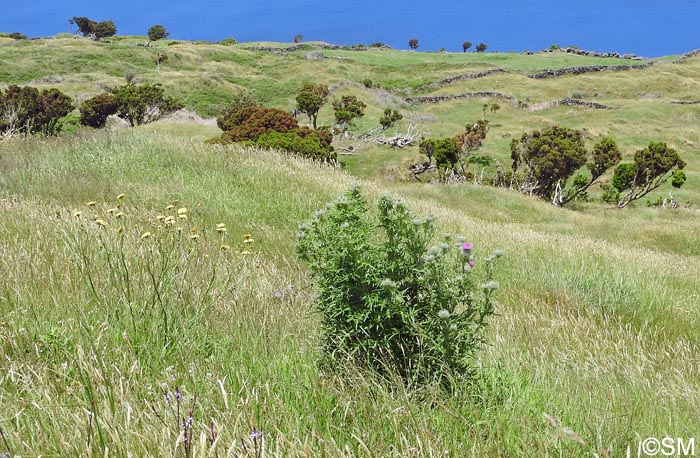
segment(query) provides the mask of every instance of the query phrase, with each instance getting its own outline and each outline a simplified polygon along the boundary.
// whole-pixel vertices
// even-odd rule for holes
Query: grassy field
[[[347,167],[338,170],[271,152],[204,144],[219,131],[204,125],[161,122],[133,129],[100,132],[87,130],[59,138],[13,139],[0,145],[0,453],[16,456],[396,456],[593,456],[603,450],[615,458],[647,437],[692,437],[700,430],[699,395],[700,212],[681,208],[662,210],[641,205],[621,211],[590,201],[566,210],[506,190],[472,185],[452,186],[414,183],[406,178],[406,166],[419,159],[416,148],[397,151],[370,144],[355,155],[341,157]],[[556,123],[589,130],[591,144],[599,135],[613,134],[628,155],[653,139],[675,145],[688,163],[688,184],[674,195],[683,203],[700,198],[699,105],[676,105],[672,101],[695,100],[700,79],[700,58],[679,65],[664,60],[647,69],[533,80],[526,74],[545,68],[630,62],[555,54],[536,55],[323,50],[328,59],[308,61],[303,50],[281,55],[209,44],[157,44],[172,56],[159,75],[151,61],[153,49],[138,47],[136,37],[109,44],[64,38],[23,43],[0,39],[0,84],[36,82],[40,87],[57,87],[80,100],[101,92],[101,86],[122,84],[124,71],[135,68],[138,80],[162,83],[202,116],[213,116],[239,88],[253,88],[270,105],[290,109],[296,89],[307,79],[341,84],[334,95],[356,94],[370,106],[354,132],[370,130],[387,104],[414,115],[421,130],[432,135],[450,135],[480,116],[484,99],[463,99],[437,104],[407,105],[402,96],[480,91],[502,91],[530,105],[524,109],[501,102],[481,153],[506,161],[510,139],[525,130]],[[498,275],[497,311],[478,362],[481,370],[473,386],[460,387],[449,395],[430,390],[410,391],[349,368],[346,373],[323,373],[317,366],[318,317],[312,313],[314,293],[305,267],[295,256],[297,224],[357,182],[372,201],[384,193],[402,197],[417,215],[434,214],[442,232],[465,235],[474,245],[478,260],[496,248],[506,251]],[[576,91],[585,99],[612,106],[611,110],[559,107],[531,111],[532,104],[571,96]],[[508,72],[420,91],[411,88],[449,76],[501,67]],[[367,77],[380,87],[368,89],[359,83]],[[410,88],[399,95],[381,86]],[[320,120],[330,124],[331,112],[324,108]]]

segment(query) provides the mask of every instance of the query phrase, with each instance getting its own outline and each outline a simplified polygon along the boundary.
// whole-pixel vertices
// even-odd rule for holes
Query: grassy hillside
[[[34,41],[0,39],[0,84],[31,84],[42,87],[58,87],[79,102],[122,83],[127,72],[136,73],[136,81],[162,83],[169,93],[180,98],[187,107],[206,117],[215,117],[239,90],[253,90],[263,103],[286,110],[295,107],[294,96],[305,81],[318,81],[331,85],[335,97],[352,93],[368,104],[365,117],[358,121],[354,132],[358,135],[376,127],[385,106],[401,109],[405,118],[395,129],[405,131],[412,119],[426,136],[446,136],[461,131],[464,125],[481,117],[483,103],[498,103],[502,109],[490,115],[490,133],[481,151],[509,166],[509,141],[529,130],[557,124],[587,130],[591,144],[604,135],[612,135],[622,147],[626,159],[651,141],[664,141],[678,150],[689,165],[687,186],[673,195],[681,202],[700,202],[700,135],[696,128],[700,115],[700,104],[677,104],[700,101],[700,56],[675,64],[671,58],[656,59],[653,66],[635,70],[598,72],[541,79],[527,77],[542,70],[582,66],[632,66],[652,62],[582,56],[562,52],[528,55],[500,53],[428,53],[371,49],[363,51],[320,49],[318,42],[296,51],[255,51],[256,47],[283,49],[292,45],[261,43],[243,43],[232,46],[163,40],[152,47],[144,47],[145,38],[123,37],[112,43],[100,43],[78,38],[62,38]],[[361,175],[405,177],[407,165],[420,159],[415,148],[397,154],[375,145],[365,145],[364,154],[343,158],[350,170]],[[474,97],[438,103],[406,103],[405,98],[423,96],[450,96],[475,92],[497,92],[513,99]],[[609,106],[609,110],[551,104],[567,97]],[[430,85],[447,78],[489,70],[504,70],[481,78],[458,80],[448,84]],[[319,122],[329,124],[334,122],[330,104],[321,110]],[[160,73],[156,72],[154,57],[159,51],[169,56]],[[323,52],[324,60],[310,60],[305,57],[310,52]],[[361,83],[369,78],[374,85],[369,90]]]
[[[616,457],[645,437],[692,437],[700,428],[696,407],[700,401],[698,316],[700,265],[699,211],[636,208],[618,211],[590,202],[568,211],[502,189],[411,183],[400,179],[406,165],[417,158],[416,150],[396,151],[373,145],[344,158],[346,170],[334,169],[269,152],[204,144],[218,129],[199,125],[162,122],[133,129],[100,132],[84,131],[61,138],[14,139],[0,144],[0,401],[0,451],[20,456],[184,456],[188,446],[195,456],[255,456],[255,448],[264,447],[265,456],[590,456],[604,448]],[[678,148],[688,163],[688,188],[673,194],[683,201],[699,197],[698,105],[675,105],[672,101],[693,100],[700,84],[700,58],[680,64],[661,62],[645,69],[533,80],[526,75],[543,68],[631,63],[553,53],[532,56],[324,50],[327,60],[307,60],[304,50],[281,54],[208,44],[157,44],[172,56],[159,75],[150,60],[154,49],[136,47],[137,38],[106,45],[75,38],[24,42],[0,41],[0,83],[26,83],[51,77],[57,83],[36,83],[61,89],[80,100],[100,92],[100,85],[122,85],[124,70],[135,69],[140,81],[159,81],[204,116],[212,116],[239,87],[252,87],[271,105],[290,109],[296,89],[307,79],[341,84],[335,94],[354,93],[368,102],[367,116],[357,126],[359,133],[375,125],[383,106],[393,105],[424,120],[419,128],[434,135],[450,135],[481,114],[482,98],[409,106],[402,97],[497,90],[531,105],[574,95],[614,107],[610,110],[561,107],[533,111],[501,102],[482,152],[506,160],[509,140],[524,130],[555,122],[588,129],[592,139],[610,132],[630,153],[652,140],[664,140]],[[325,374],[316,367],[318,319],[312,312],[313,293],[305,266],[295,258],[297,224],[357,181],[373,201],[384,193],[401,196],[418,215],[434,214],[442,232],[465,234],[480,258],[498,247],[507,253],[498,272],[498,307],[478,362],[482,370],[475,387],[444,396],[434,391],[410,392],[357,372]],[[422,83],[500,67],[508,72],[419,90]],[[378,86],[410,88],[400,94],[359,84],[368,77]],[[192,430],[179,425],[192,412]],[[322,121],[330,123],[330,112],[323,110]],[[253,428],[264,435],[252,441]],[[224,222],[228,232],[215,231]]]

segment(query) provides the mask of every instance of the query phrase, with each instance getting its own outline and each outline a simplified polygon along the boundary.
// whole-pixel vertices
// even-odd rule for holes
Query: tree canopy
[[[305,83],[296,95],[297,108],[299,112],[307,114],[315,130],[317,127],[317,119],[318,113],[323,105],[324,105],[329,94],[329,90],[327,85],[321,84]]]
[[[148,29],[148,38],[150,42],[152,42],[167,38],[169,34],[163,25],[158,24],[153,26]]]
[[[613,177],[613,185],[620,193],[617,206],[621,208],[626,206],[630,203],[643,197],[666,182],[671,177],[673,187],[679,188],[685,183],[686,176],[683,170],[686,164],[680,157],[675,149],[668,147],[666,143],[658,142],[650,142],[648,146],[636,152],[634,156],[634,162],[621,164],[616,167]]]
[[[87,37],[97,39],[108,37],[115,35],[117,30],[115,24],[110,20],[99,22],[94,21],[86,17],[75,17],[71,19],[78,27],[78,32]]]
[[[73,110],[72,99],[55,88],[40,91],[35,87],[10,85],[4,92],[0,89],[0,136],[11,136],[17,133],[31,134],[40,133],[47,135],[57,134],[60,129],[59,119],[67,115]]]
[[[126,85],[115,88],[113,93],[117,100],[118,109],[116,114],[133,126],[149,123],[157,120],[182,108],[182,104],[171,97],[165,95],[161,84],[144,84],[142,85]]]
[[[335,100],[332,105],[335,111],[334,110],[335,121],[343,130],[352,124],[353,120],[364,116],[364,109],[366,108],[366,104],[362,101],[358,100],[356,96],[346,95],[339,100]]]
[[[554,126],[542,130],[523,134],[519,140],[513,139],[511,143],[511,154],[513,174],[519,173],[527,191],[545,199],[550,199],[558,183],[571,177],[575,171],[582,167],[586,162],[587,156],[581,131],[559,126]]]

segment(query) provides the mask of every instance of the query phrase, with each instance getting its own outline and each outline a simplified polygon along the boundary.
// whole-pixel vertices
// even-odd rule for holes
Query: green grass
[[[636,444],[637,435],[690,434],[698,428],[694,407],[699,387],[696,376],[698,275],[697,212],[642,209],[565,211],[510,192],[479,187],[394,184],[359,180],[373,199],[386,192],[402,196],[417,214],[435,214],[443,230],[466,235],[480,255],[501,247],[507,254],[499,274],[498,314],[480,359],[484,370],[476,388],[445,398],[434,392],[414,393],[374,381],[368,374],[323,374],[315,365],[316,317],[310,312],[312,295],[305,270],[294,257],[296,224],[358,180],[342,172],[263,151],[203,146],[211,128],[193,128],[178,134],[177,126],[160,124],[141,129],[41,141],[16,141],[0,146],[2,196],[0,242],[4,279],[0,302],[3,354],[0,396],[5,411],[0,426],[16,455],[101,453],[106,448],[118,455],[179,453],[183,446],[172,410],[162,395],[179,387],[185,395],[181,409],[193,409],[196,457],[211,453],[207,434],[213,421],[218,441],[214,448],[221,456],[235,455],[254,427],[264,431],[266,452],[273,456],[422,456],[447,452],[449,456],[572,456]],[[189,208],[181,242],[168,251],[152,249],[167,245],[169,230],[157,217],[172,214],[181,206]],[[586,445],[559,437],[543,415],[553,416],[583,439]],[[108,212],[123,192],[122,219]],[[131,278],[119,274],[119,257],[126,259]],[[166,327],[160,306],[178,320]],[[222,237],[214,229],[222,221],[229,231]],[[244,234],[252,234],[255,243],[243,246]],[[192,228],[201,236],[195,243],[189,239]],[[115,229],[123,226],[123,249]],[[139,312],[135,320],[128,315],[129,305]],[[154,266],[162,281],[151,283]],[[93,222],[95,216],[105,221],[105,229]],[[174,210],[164,207],[177,198]],[[220,252],[221,242],[233,247]]]
[[[421,160],[416,147],[394,150],[345,138],[337,146],[356,145],[357,154],[340,157],[346,167],[334,169],[271,152],[203,144],[220,133],[215,126],[161,122],[134,129],[98,132],[86,129],[62,138],[17,138],[0,144],[0,400],[0,428],[13,456],[184,456],[184,442],[173,399],[176,386],[185,395],[179,407],[194,418],[193,456],[242,456],[241,440],[251,451],[253,428],[264,430],[265,456],[590,456],[604,448],[617,456],[646,436],[692,437],[700,428],[698,376],[700,273],[699,211],[645,208],[644,203],[622,211],[592,201],[563,209],[506,190],[474,185],[448,186],[412,182],[407,166]],[[171,56],[159,75],[150,59],[155,50],[135,46],[144,39],[137,37],[104,44],[69,37],[28,42],[0,41],[0,83],[11,84],[60,75],[64,81],[39,87],[58,87],[80,101],[101,91],[101,85],[122,85],[125,70],[135,69],[138,81],[159,82],[201,115],[212,117],[242,88],[253,89],[268,105],[290,109],[301,82],[343,83],[332,96],[353,94],[369,105],[352,133],[360,134],[374,128],[385,106],[399,107],[406,118],[386,133],[407,130],[412,114],[424,135],[450,137],[481,116],[482,103],[497,101],[502,109],[490,115],[490,131],[481,151],[509,167],[509,142],[524,131],[556,123],[586,130],[589,144],[607,133],[617,139],[627,159],[653,139],[669,142],[687,162],[688,183],[673,194],[680,202],[700,202],[699,105],[672,105],[677,100],[695,100],[700,84],[700,58],[680,65],[662,61],[648,69],[534,80],[525,77],[534,70],[598,63],[625,64],[629,61],[598,60],[559,53],[536,55],[375,51],[322,51],[333,60],[307,61],[306,50],[282,55],[211,44],[156,44]],[[308,272],[295,256],[297,224],[358,181],[372,201],[384,193],[401,196],[418,215],[435,214],[441,231],[464,234],[475,246],[478,273],[482,256],[498,248],[507,252],[500,269],[497,313],[480,356],[481,377],[449,396],[427,389],[415,393],[353,369],[327,374],[316,367],[318,324]],[[535,111],[488,98],[411,106],[401,100],[422,83],[490,68],[504,68],[509,72],[428,89],[423,94],[455,94],[498,90],[530,105],[574,95],[611,106],[611,111],[558,106]],[[364,78],[406,92],[393,93],[359,84]],[[330,125],[333,114],[327,105],[318,121]],[[573,432],[553,427],[546,414]],[[669,193],[665,186],[649,198]],[[184,206],[188,220],[176,216]],[[0,455],[8,448],[0,438]],[[224,222],[227,233],[215,231]]]

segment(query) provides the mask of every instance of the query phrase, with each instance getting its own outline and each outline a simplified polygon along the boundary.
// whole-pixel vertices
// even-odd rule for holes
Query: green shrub
[[[57,89],[53,88],[40,91],[36,88],[28,86],[21,87],[11,84],[4,92],[0,89],[0,136],[11,136],[17,133],[31,134],[40,133],[46,135],[54,135],[60,133],[59,119],[65,116],[73,110],[71,98]]]
[[[224,38],[218,43],[225,46],[229,46],[237,44],[237,40],[233,38]]]
[[[104,128],[108,117],[117,113],[118,107],[118,100],[114,95],[107,93],[103,93],[84,101],[80,107],[80,124],[96,128]]]
[[[377,221],[367,215],[369,205],[356,186],[323,210],[318,210],[312,220],[300,225],[298,253],[309,264],[318,293],[315,306],[322,319],[322,347],[328,363],[350,361],[385,375],[398,375],[408,385],[419,385],[434,382],[446,387],[455,377],[474,375],[473,356],[483,340],[483,331],[494,310],[492,295],[499,284],[492,279],[495,262],[501,252],[487,258],[483,265],[486,272],[485,281],[479,282],[472,270],[474,263],[471,246],[458,237],[445,236],[444,241],[433,245],[435,226],[432,217],[416,219],[402,201],[384,197],[379,200]]]
[[[332,162],[336,160],[336,155],[332,146],[330,146],[330,141],[323,136],[323,130],[312,130],[307,127],[303,127],[284,132],[273,131],[261,134],[254,144],[263,148],[272,149],[294,153],[302,156],[318,160]]]
[[[161,84],[150,84],[136,85],[128,84],[114,89],[113,93],[117,100],[118,108],[116,115],[128,122],[131,127],[156,121],[161,118],[181,109],[183,106],[180,102],[171,97],[165,95]]]

